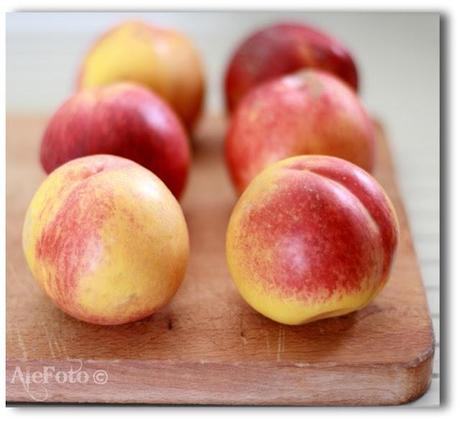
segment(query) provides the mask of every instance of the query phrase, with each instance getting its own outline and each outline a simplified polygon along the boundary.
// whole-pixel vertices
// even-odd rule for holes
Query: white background
[[[362,97],[372,114],[379,117],[387,129],[394,150],[403,191],[413,228],[426,283],[429,287],[430,303],[433,312],[439,316],[438,286],[439,282],[439,98],[439,46],[438,17],[432,14],[382,14],[290,13],[287,17],[310,22],[338,37],[354,52],[361,70]],[[78,14],[67,17],[32,14],[34,15],[12,15],[7,18],[7,109],[11,112],[30,112],[48,114],[72,91],[77,66],[94,37],[108,26],[120,20],[121,16],[101,14],[91,15]],[[277,11],[276,15],[248,13],[241,15],[211,14],[148,15],[146,20],[177,28],[188,34],[193,39],[205,58],[209,84],[208,109],[217,110],[221,107],[220,91],[222,74],[228,55],[237,42],[252,28],[285,17]],[[436,402],[436,396],[432,395],[429,402]],[[437,332],[440,326],[437,318]]]

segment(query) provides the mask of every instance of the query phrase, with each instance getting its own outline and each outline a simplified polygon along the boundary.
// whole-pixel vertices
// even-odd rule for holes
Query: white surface
[[[38,13],[8,14],[6,21],[7,32],[6,61],[7,112],[21,112],[50,113],[72,92],[79,63],[93,40],[108,27],[125,18],[141,18],[161,25],[174,27],[188,34],[202,53],[206,68],[208,87],[207,108],[214,111],[221,109],[222,100],[221,96],[222,76],[230,53],[246,34],[257,27],[280,20],[295,20],[309,22],[339,38],[351,49],[359,65],[361,81],[361,95],[370,112],[383,121],[394,151],[401,186],[414,236],[425,283],[436,336],[436,352],[432,386],[426,396],[410,405],[419,406],[435,406],[439,401],[439,184],[439,14],[431,13],[266,13],[255,12],[233,13],[194,13],[64,13]]]

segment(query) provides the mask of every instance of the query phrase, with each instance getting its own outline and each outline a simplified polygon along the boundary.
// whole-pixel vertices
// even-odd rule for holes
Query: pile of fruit
[[[358,96],[358,71],[350,53],[338,40],[303,24],[288,23],[270,26],[251,35],[235,51],[228,64],[224,83],[229,125],[225,140],[225,162],[239,198],[228,221],[226,250],[229,273],[242,296],[255,310],[280,323],[299,324],[348,313],[366,306],[387,283],[398,240],[398,221],[392,205],[379,183],[370,175],[374,167],[375,143],[374,125]],[[200,57],[188,38],[175,31],[136,21],[122,23],[99,38],[85,58],[78,76],[78,91],[53,114],[43,135],[40,157],[43,168],[49,175],[32,198],[23,226],[23,249],[33,276],[56,305],[72,317],[91,323],[110,325],[135,321],[151,315],[171,300],[185,276],[189,254],[188,227],[179,203],[192,164],[190,136],[201,114],[205,85]]]

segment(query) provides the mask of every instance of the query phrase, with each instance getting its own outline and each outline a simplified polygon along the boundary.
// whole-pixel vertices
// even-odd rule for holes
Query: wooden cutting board
[[[34,192],[44,177],[38,161],[39,140],[46,120],[42,118],[9,117],[7,121],[7,356],[6,393],[8,402],[94,402],[179,404],[360,405],[399,404],[414,400],[425,392],[429,386],[433,353],[433,334],[427,304],[406,215],[395,180],[395,174],[388,145],[379,126],[377,177],[395,204],[401,225],[401,241],[391,279],[381,295],[365,309],[346,316],[294,327],[280,325],[258,314],[243,302],[230,280],[225,261],[224,242],[226,226],[235,198],[223,161],[222,142],[225,126],[223,119],[207,118],[198,131],[192,171],[187,191],[182,203],[190,231],[192,252],[185,281],[170,305],[159,313],[147,319],[123,326],[103,327],[83,323],[66,316],[49,301],[34,282],[27,268],[21,249],[21,229],[26,208]]]

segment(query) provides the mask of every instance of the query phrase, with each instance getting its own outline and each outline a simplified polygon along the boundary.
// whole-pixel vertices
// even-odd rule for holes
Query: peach
[[[78,81],[79,88],[85,88],[105,85],[123,81],[137,82],[146,86],[166,100],[179,116],[187,128],[191,129],[200,115],[204,94],[204,77],[200,56],[190,40],[184,35],[172,29],[162,28],[139,21],[128,21],[120,24],[102,35],[93,46],[85,58],[80,71]]]
[[[397,244],[399,231],[397,219],[393,206],[383,189],[373,177],[355,165],[338,158],[316,155],[307,155],[289,158],[275,163],[255,177],[238,201],[232,212],[227,231],[226,250],[229,271],[238,290],[249,305],[270,319],[284,324],[295,325],[349,313],[364,307],[381,291],[388,279]]]
[[[69,98],[55,113],[50,119],[42,140],[40,156],[43,168],[48,173],[68,161],[82,156],[98,154],[109,154],[121,156],[132,160],[142,165],[160,177],[177,198],[180,198],[186,183],[190,162],[189,144],[185,130],[171,108],[158,96],[139,85],[128,83],[117,83],[110,86],[83,90]]]
[[[30,269],[37,282],[56,305],[66,313],[80,320],[101,325],[114,325],[138,320],[150,315],[169,302],[183,281],[189,254],[189,244],[187,227],[180,205],[162,181],[148,170],[130,160],[110,155],[94,155],[73,160],[59,167],[48,176],[34,195],[27,211],[23,228],[23,250]]]
[[[351,54],[341,42],[325,33],[306,25],[299,23],[280,23],[262,29],[254,33],[239,46],[233,55],[227,67],[225,78],[225,88],[227,109],[231,112],[248,92],[259,84],[302,69],[312,68],[330,72],[345,82],[357,92],[358,86],[358,72]]]
[[[237,192],[242,192],[254,176],[269,165],[279,160],[292,156],[306,154],[331,155],[348,160],[369,171],[373,169],[375,144],[373,123],[355,93],[344,83],[330,74],[309,69],[261,85],[250,92],[239,105],[231,119],[225,144],[227,165]]]

